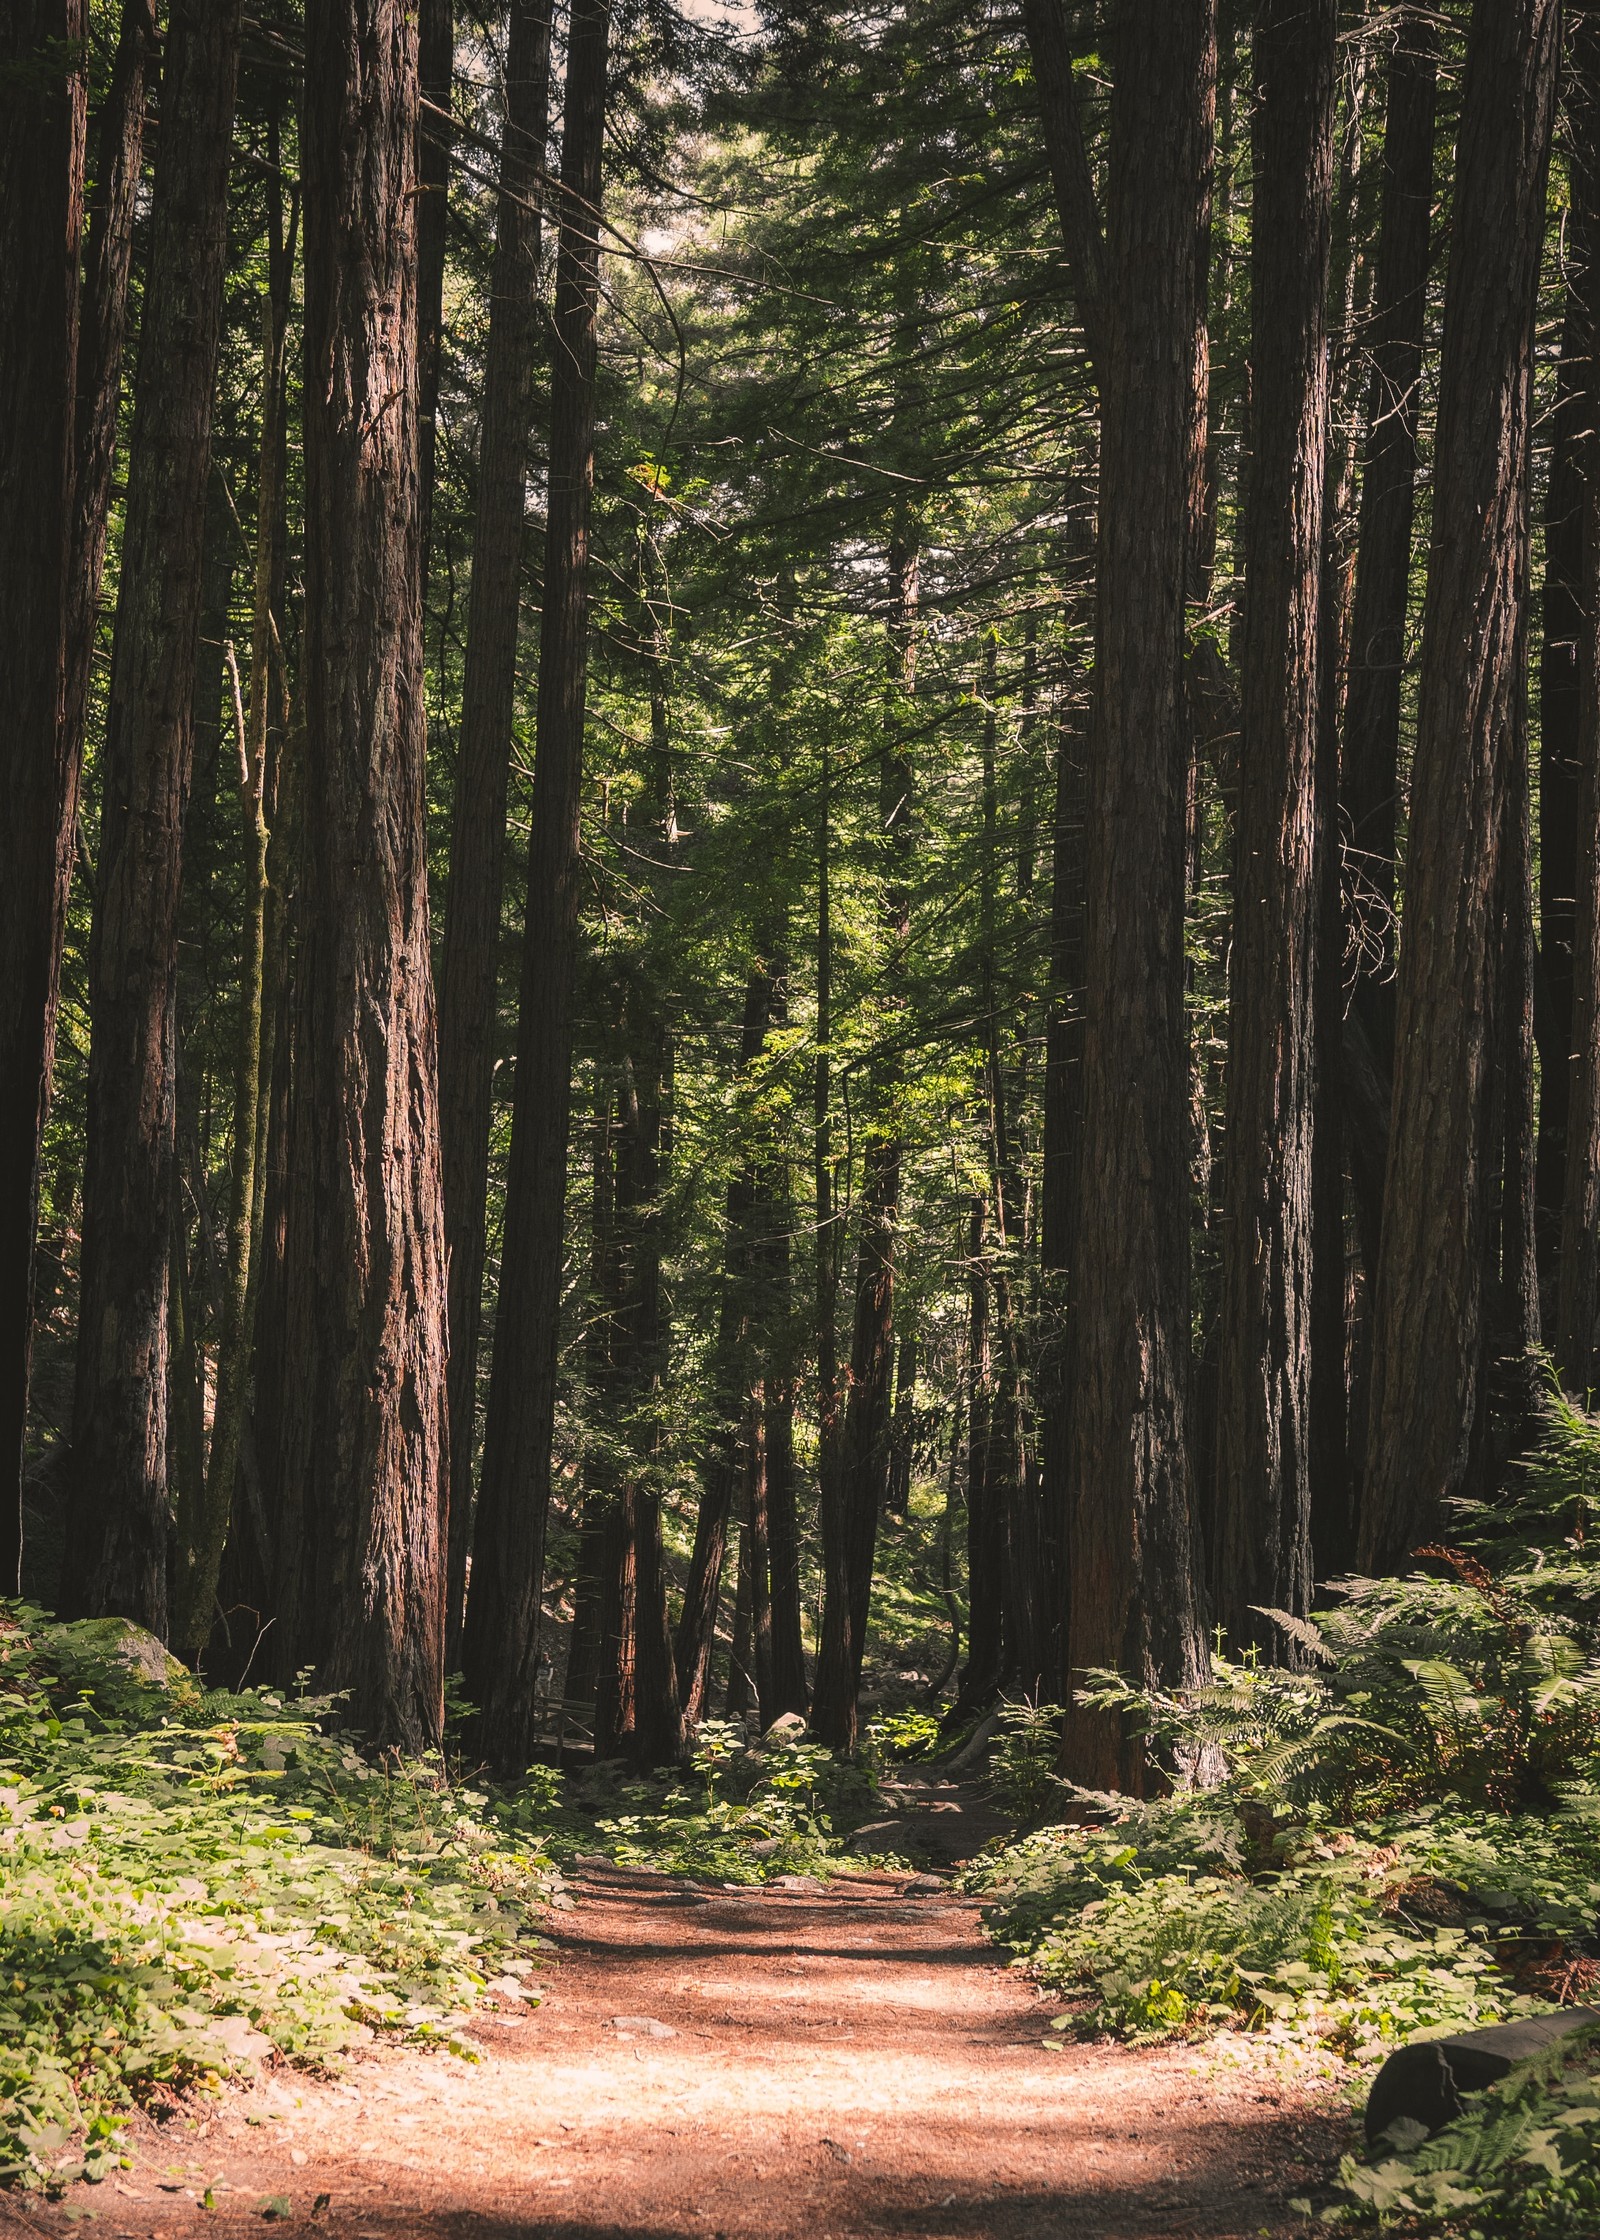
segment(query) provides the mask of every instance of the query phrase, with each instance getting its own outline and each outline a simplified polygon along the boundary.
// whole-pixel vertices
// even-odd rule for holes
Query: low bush
[[[133,2103],[168,2107],[181,2089],[208,2085],[273,2057],[320,2064],[376,2031],[461,2047],[455,2028],[490,1979],[532,1998],[539,1911],[559,1894],[559,1873],[542,1847],[496,1822],[485,1795],[452,1782],[440,1760],[368,1762],[347,1740],[324,1732],[327,1701],[287,1702],[276,1694],[208,1695],[131,1628],[56,1626],[33,1608],[0,1604],[0,2181],[43,2187],[102,2173],[123,2156],[119,2122]]]
[[[968,1877],[989,1899],[989,1929],[1039,1978],[1072,2001],[1058,2028],[1113,2031],[1133,2040],[1247,2031],[1334,2065],[1353,2091],[1396,2044],[1595,1996],[1600,1990],[1600,1579],[1592,1488],[1600,1493],[1600,1421],[1553,1395],[1543,1439],[1506,1504],[1460,1511],[1453,1545],[1424,1551],[1429,1566],[1402,1580],[1343,1580],[1331,1605],[1308,1620],[1266,1611],[1283,1640],[1282,1662],[1218,1653],[1207,1685],[1188,1691],[1144,1691],[1112,1671],[1087,1674],[1079,1698],[1143,1729],[1164,1794],[1143,1802],[1076,1790],[1058,1778],[1043,1713],[1011,1713],[997,1780],[1021,1818],[1039,1818],[1055,1786],[1054,1821],[990,1853]],[[1392,2138],[1374,2163],[1350,2158],[1320,2218],[1512,2240],[1600,2228],[1600,2047],[1588,2036],[1509,2078],[1436,2139]]]

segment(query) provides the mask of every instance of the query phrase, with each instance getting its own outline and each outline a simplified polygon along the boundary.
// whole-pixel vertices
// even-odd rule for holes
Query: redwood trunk
[[[1184,923],[1188,748],[1182,679],[1193,398],[1197,211],[1209,176],[1210,0],[1121,0],[1111,22],[1113,78],[1107,199],[1107,312],[1102,362],[1096,697],[1088,776],[1083,1117],[1073,1301],[1076,1330],[1068,1559],[1070,1668],[1115,1665],[1142,1684],[1197,1682],[1207,1663],[1196,1605],[1186,1407],[1189,1372],[1189,1076],[1185,1014]],[[1100,1787],[1141,1784],[1142,1747],[1101,1714],[1070,1710],[1062,1755],[1074,1777]]]
[[[509,771],[515,701],[528,469],[538,351],[537,295],[541,226],[535,197],[544,160],[548,118],[551,0],[517,0],[512,9],[506,76],[506,110],[478,465],[478,492],[440,989],[440,1076],[446,1232],[450,1263],[450,1415],[452,1434],[449,1541],[449,1644],[451,1664],[458,1661],[470,1535],[495,1038],[494,1031]]]
[[[1582,452],[1582,582],[1574,616],[1578,647],[1579,706],[1573,746],[1580,775],[1572,861],[1574,907],[1564,1153],[1565,1161],[1555,1345],[1557,1363],[1569,1391],[1586,1399],[1595,1383],[1596,1324],[1600,1314],[1600,950],[1600,481],[1596,481],[1600,449],[1592,418],[1585,418]],[[1578,315],[1589,348],[1600,329],[1600,11],[1586,7],[1577,17],[1573,43],[1573,184],[1581,298]],[[1586,403],[1597,394],[1592,366],[1585,387]]]
[[[529,1759],[553,1431],[569,1122],[573,991],[579,899],[579,816],[587,671],[590,506],[593,468],[600,197],[610,19],[605,0],[575,0],[568,51],[562,172],[563,206],[553,334],[549,495],[527,910],[501,1284],[463,1657],[469,1692],[484,1712],[483,1746],[494,1763],[515,1768]]]
[[[74,1560],[63,1600],[76,1612],[123,1614],[163,1635],[167,1627],[167,1297],[175,1170],[175,993],[183,828],[191,775],[206,488],[227,259],[227,191],[241,18],[240,1],[175,0],[166,37],[161,153],[157,166],[106,729],[101,832],[89,969],[91,1039],[74,1435]]]
[[[419,123],[417,157],[417,288],[416,337],[418,366],[419,556],[424,591],[430,566],[438,408],[443,338],[443,296],[452,146],[451,110],[453,86],[454,0],[417,0]]]
[[[77,356],[87,74],[80,60],[88,28],[88,0],[17,0],[0,27],[0,65],[30,77],[27,97],[15,88],[0,106],[0,511],[7,527],[0,548],[0,793],[7,812],[7,873],[0,881],[0,1594],[18,1592],[21,1563],[21,1477],[26,1431],[40,1150],[51,1089],[62,942],[75,843],[78,760],[64,725],[72,548],[74,379]],[[31,76],[53,49],[60,74],[34,87]]]
[[[1368,944],[1359,1001],[1371,1053],[1386,1077],[1391,1061],[1394,993],[1387,977],[1392,968],[1401,699],[1409,589],[1432,197],[1438,30],[1433,12],[1411,4],[1401,10],[1388,76],[1364,451],[1345,713],[1341,797],[1349,822],[1352,881]],[[1352,1146],[1365,1249],[1375,1258],[1381,1216],[1382,1166],[1359,1135]]]
[[[1334,172],[1335,0],[1262,0],[1254,30],[1252,313],[1252,455],[1246,517],[1246,575],[1224,1166],[1217,1507],[1217,1615],[1237,1642],[1268,1632],[1256,1605],[1305,1612],[1311,1595],[1311,1347],[1315,1077],[1314,992],[1319,905],[1316,806],[1319,622],[1328,392],[1326,305]]]
[[[288,1348],[284,1469],[286,1572],[275,1656],[281,1672],[313,1664],[323,1687],[350,1690],[350,1719],[375,1739],[416,1747],[438,1738],[442,1715],[444,1567],[442,1524],[447,1472],[445,1259],[438,1143],[435,1018],[429,948],[417,439],[415,164],[418,92],[415,18],[401,0],[314,0],[308,9],[305,119],[306,837],[286,1268]]]
[[[1374,1320],[1372,1414],[1360,1549],[1363,1568],[1392,1571],[1437,1530],[1444,1502],[1464,1484],[1483,1371],[1483,1277],[1501,843],[1515,732],[1520,615],[1526,587],[1526,456],[1534,328],[1559,40],[1559,0],[1476,0],[1468,43],[1435,450],[1433,531],[1424,626],[1396,1027],[1393,1114]]]

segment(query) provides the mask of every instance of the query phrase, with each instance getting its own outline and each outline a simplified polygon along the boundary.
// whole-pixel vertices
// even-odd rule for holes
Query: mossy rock
[[[193,1685],[190,1673],[153,1633],[125,1618],[109,1617],[54,1624],[47,1629],[43,1644],[64,1685],[74,1694],[88,1690],[103,1709],[112,1711],[133,1710],[152,1695],[168,1697]]]

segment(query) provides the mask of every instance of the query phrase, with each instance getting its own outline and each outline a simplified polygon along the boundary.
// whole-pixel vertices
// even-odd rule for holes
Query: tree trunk
[[[463,1654],[469,1692],[484,1712],[483,1747],[493,1764],[516,1769],[528,1761],[554,1414],[570,1098],[572,1015],[579,891],[579,815],[587,670],[589,517],[593,469],[600,196],[610,18],[606,0],[574,0],[567,66],[562,178],[563,198],[553,334],[549,495],[527,908],[501,1284]]]
[[[87,0],[16,0],[0,29],[0,63],[31,81],[0,104],[0,503],[7,529],[0,551],[0,793],[7,805],[7,876],[0,883],[0,1594],[19,1592],[22,1544],[21,1485],[27,1421],[40,1153],[52,1079],[61,952],[75,846],[78,765],[64,723],[73,542],[75,368],[79,347],[79,266],[85,147]]]
[[[121,404],[129,280],[141,182],[147,97],[160,69],[155,0],[124,0],[112,73],[97,121],[95,179],[90,201],[76,385],[76,482],[66,705],[67,752],[80,763],[94,657]]]
[[[416,222],[417,286],[416,336],[418,401],[419,552],[422,586],[426,590],[430,561],[443,323],[443,294],[452,149],[451,113],[453,88],[454,0],[417,0],[419,105],[416,168],[417,204]]]
[[[1245,536],[1246,599],[1229,1007],[1219,1383],[1217,1615],[1235,1641],[1272,1646],[1275,1630],[1253,1613],[1259,1604],[1304,1613],[1311,1595],[1310,1438],[1316,943],[1320,906],[1315,815],[1320,595],[1328,399],[1326,312],[1334,180],[1335,0],[1260,0],[1254,28],[1252,307],[1252,445]]]
[[[990,1704],[1000,1685],[1005,1660],[1005,1562],[1004,1519],[993,1491],[989,1466],[991,1426],[994,1403],[988,1284],[985,1257],[986,1206],[982,1196],[973,1197],[967,1247],[969,1302],[967,1353],[968,1386],[966,1500],[969,1611],[967,1660],[961,1673],[955,1709],[957,1717]]]
[[[765,1427],[771,1592],[771,1717],[806,1713],[808,1696],[802,1630],[800,1529],[797,1513],[793,1443],[794,1417],[794,1383],[787,1373],[768,1376],[765,1392]]]
[[[287,1566],[275,1654],[281,1672],[313,1664],[323,1687],[350,1690],[349,1717],[372,1738],[415,1748],[437,1739],[442,1721],[447,1332],[433,989],[429,949],[417,446],[415,163],[418,94],[415,19],[399,0],[314,0],[307,17],[307,92],[304,118],[307,836],[287,1244],[288,1334],[284,1476]]]
[[[753,1237],[758,1195],[754,1167],[747,1160],[729,1183],[725,1222],[724,1271],[714,1354],[713,1429],[696,1520],[695,1537],[676,1638],[676,1668],[685,1720],[695,1725],[704,1714],[749,1383],[749,1325],[752,1309]],[[741,1036],[740,1071],[747,1078],[766,1041],[774,983],[764,961],[756,961],[747,972]]]
[[[202,1513],[192,1534],[180,1529],[176,1638],[180,1656],[197,1666],[210,1634],[247,1425],[259,1283],[255,1252],[263,1230],[266,1148],[265,1111],[271,1083],[270,1040],[273,1020],[268,1001],[268,924],[271,897],[268,798],[276,805],[274,686],[281,683],[280,631],[286,465],[287,333],[294,244],[284,238],[281,197],[275,180],[269,190],[268,287],[262,297],[262,391],[248,721],[241,706],[238,667],[231,640],[226,647],[236,718],[244,879],[244,930],[233,1104],[227,1278],[217,1368],[217,1391]],[[271,118],[269,155],[278,154],[278,118]]]
[[[1068,1660],[1073,1668],[1116,1665],[1140,1683],[1192,1684],[1206,1667],[1196,1603],[1186,1409],[1188,1379],[1189,1113],[1184,947],[1188,732],[1183,703],[1184,608],[1194,363],[1196,218],[1210,166],[1206,131],[1213,50],[1211,0],[1121,0],[1111,23],[1113,79],[1107,200],[1107,320],[1102,362],[1096,695],[1089,763],[1083,1112],[1073,1299],[1076,1330],[1070,1495]],[[1074,1707],[1064,1730],[1063,1765],[1097,1787],[1142,1784],[1142,1747],[1105,1716]]]
[[[174,1181],[177,929],[184,819],[190,784],[206,491],[227,255],[227,192],[241,19],[240,1],[175,0],[166,38],[161,151],[156,174],[103,763],[104,791],[90,966],[91,1041],[74,1437],[76,1566],[66,1601],[77,1612],[124,1614],[163,1636],[167,1630],[167,1292]]]
[[[1368,1043],[1385,1078],[1392,1064],[1395,865],[1400,723],[1430,238],[1439,29],[1433,11],[1409,3],[1400,10],[1388,75],[1366,422],[1346,702],[1341,796],[1349,822],[1350,882],[1356,901],[1363,952],[1358,1002]],[[1383,1178],[1357,1142],[1352,1150],[1369,1274],[1376,1264]]]
[[[1045,1523],[1060,1595],[1052,1647],[1052,1695],[1065,1690],[1066,1676],[1062,1647],[1067,1600],[1068,1495],[1071,1445],[1071,1344],[1070,1291],[1076,1221],[1083,1068],[1083,946],[1085,811],[1084,699],[1073,690],[1057,735],[1050,911],[1050,1002],[1046,1032],[1039,1252],[1042,1320],[1037,1363]]]
[[[1559,364],[1546,504],[1540,676],[1539,922],[1543,986],[1540,1027],[1541,1088],[1537,1145],[1538,1242],[1541,1273],[1549,1296],[1555,1297],[1566,1173],[1566,1147],[1575,1043],[1573,1035],[1575,936],[1585,769],[1581,661],[1586,635],[1583,582],[1585,530],[1585,455],[1600,389],[1595,377],[1583,280],[1569,281]],[[1587,210],[1574,154],[1570,256],[1584,275],[1594,252],[1594,214]]]
[[[865,1148],[853,1332],[839,1467],[838,1516],[843,1578],[825,1598],[812,1720],[818,1738],[836,1750],[853,1751],[878,1522],[887,1489],[893,1349],[893,1316],[902,1160],[896,1103],[904,1061],[898,1053],[879,1052],[872,1129]],[[918,598],[918,555],[908,521],[899,521],[889,546],[891,735],[884,743],[879,764],[879,822],[891,864],[882,910],[888,953],[884,975],[892,991],[902,985],[910,921],[906,869],[909,861],[912,773],[900,726],[915,687],[915,638]]]
[[[1600,442],[1591,417],[1582,421],[1582,581],[1571,623],[1577,636],[1580,701],[1571,748],[1580,774],[1573,860],[1575,899],[1572,952],[1565,1158],[1555,1351],[1563,1381],[1572,1394],[1587,1398],[1595,1382],[1597,1320],[1600,1316],[1600,971]],[[1586,6],[1576,15],[1572,52],[1573,190],[1581,300],[1574,313],[1588,348],[1600,330],[1600,10]],[[1593,401],[1597,387],[1591,365],[1585,389],[1585,404]]]
[[[1393,1115],[1375,1308],[1371,1431],[1360,1548],[1363,1568],[1390,1571],[1436,1532],[1444,1502],[1462,1487],[1483,1371],[1486,1103],[1492,1084],[1499,871],[1507,787],[1513,755],[1520,619],[1527,570],[1526,461],[1533,337],[1559,40],[1559,0],[1476,0],[1468,43],[1435,447],[1433,532],[1424,627],[1396,1025]]]
[[[440,1071],[446,1232],[450,1263],[450,1416],[452,1432],[449,1545],[448,1661],[458,1663],[470,1536],[494,1056],[494,1031],[508,788],[516,682],[527,482],[538,353],[537,295],[541,224],[535,200],[548,131],[551,0],[515,0],[511,13],[501,174],[478,463],[477,505],[440,989]]]

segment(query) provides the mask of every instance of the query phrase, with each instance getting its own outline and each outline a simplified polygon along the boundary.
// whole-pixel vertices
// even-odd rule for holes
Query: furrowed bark
[[[448,890],[440,979],[440,1071],[446,1231],[450,1263],[450,1408],[452,1432],[449,1544],[448,1655],[453,1667],[459,1660],[471,1520],[494,1055],[494,1022],[504,871],[507,797],[515,703],[528,470],[538,358],[538,284],[541,226],[535,195],[548,129],[551,0],[517,0],[512,8],[506,74],[506,108],[478,465],[478,490]]]
[[[308,10],[305,118],[306,816],[285,1282],[287,1299],[281,1612],[272,1643],[280,1673],[312,1664],[323,1687],[350,1690],[349,1718],[374,1740],[416,1748],[438,1739],[442,1720],[444,1579],[443,1514],[447,1470],[445,1254],[438,1152],[437,1051],[428,918],[417,408],[415,180],[418,102],[416,21],[402,0],[313,0]]]
[[[1340,791],[1349,822],[1350,881],[1367,920],[1367,947],[1357,999],[1368,1044],[1385,1077],[1392,1063],[1395,864],[1401,696],[1409,587],[1430,236],[1439,29],[1432,11],[1411,4],[1401,9],[1389,64],[1364,447]],[[1364,1172],[1358,1147],[1356,1177],[1368,1271],[1376,1267],[1383,1173]]]
[[[1235,1641],[1274,1646],[1275,1629],[1252,1613],[1258,1604],[1305,1613],[1311,1593],[1311,1342],[1315,1080],[1315,968],[1320,901],[1315,807],[1324,480],[1328,436],[1327,289],[1334,184],[1335,0],[1262,0],[1254,30],[1252,451],[1246,522],[1246,598],[1230,984],[1218,1437],[1217,1615]]]
[[[8,821],[7,875],[0,883],[0,1593],[19,1592],[22,1545],[21,1488],[27,1421],[40,1153],[52,1082],[61,952],[75,845],[78,762],[65,723],[73,552],[74,388],[79,347],[79,265],[85,152],[87,0],[17,0],[0,26],[0,63],[29,74],[26,95],[14,90],[0,107],[0,507],[8,528],[0,549],[0,780]]]
[[[1435,449],[1433,532],[1425,613],[1396,1025],[1393,1115],[1373,1329],[1372,1413],[1359,1554],[1363,1568],[1390,1571],[1438,1531],[1443,1505],[1465,1482],[1484,1366],[1483,1276],[1500,862],[1514,727],[1520,621],[1527,565],[1526,465],[1533,341],[1560,28],[1557,0],[1477,1],[1469,34]]]
[[[183,828],[192,768],[194,703],[206,494],[227,255],[227,190],[241,19],[239,0],[174,0],[166,39],[160,158],[157,162],[106,730],[100,852],[90,956],[91,1047],[74,1434],[74,1578],[64,1599],[75,1612],[124,1614],[164,1636],[168,1625],[167,1296],[175,1169],[175,993]]]
[[[418,207],[416,217],[419,500],[419,558],[424,592],[430,567],[438,409],[443,335],[443,297],[452,148],[450,119],[453,93],[454,0],[417,0],[419,121],[416,174]]]
[[[1207,1667],[1196,1607],[1187,1430],[1189,1073],[1184,1005],[1184,927],[1188,744],[1183,672],[1194,365],[1196,223],[1210,168],[1205,129],[1213,47],[1210,0],[1121,0],[1110,23],[1113,70],[1107,203],[1107,320],[1102,364],[1096,697],[1089,759],[1083,1115],[1073,1299],[1076,1330],[1069,1535],[1069,1666],[1115,1666],[1144,1683],[1191,1684]],[[1074,1706],[1066,1719],[1062,1763],[1076,1778],[1099,1787],[1142,1784],[1142,1748],[1103,1715]]]
[[[606,0],[575,0],[568,52],[562,173],[563,207],[553,332],[549,498],[527,908],[502,1274],[463,1657],[469,1693],[483,1711],[482,1747],[497,1767],[518,1768],[528,1761],[553,1430],[570,1097],[572,1019],[579,885],[578,839],[588,641],[589,518],[593,470],[600,202],[610,16]]]

